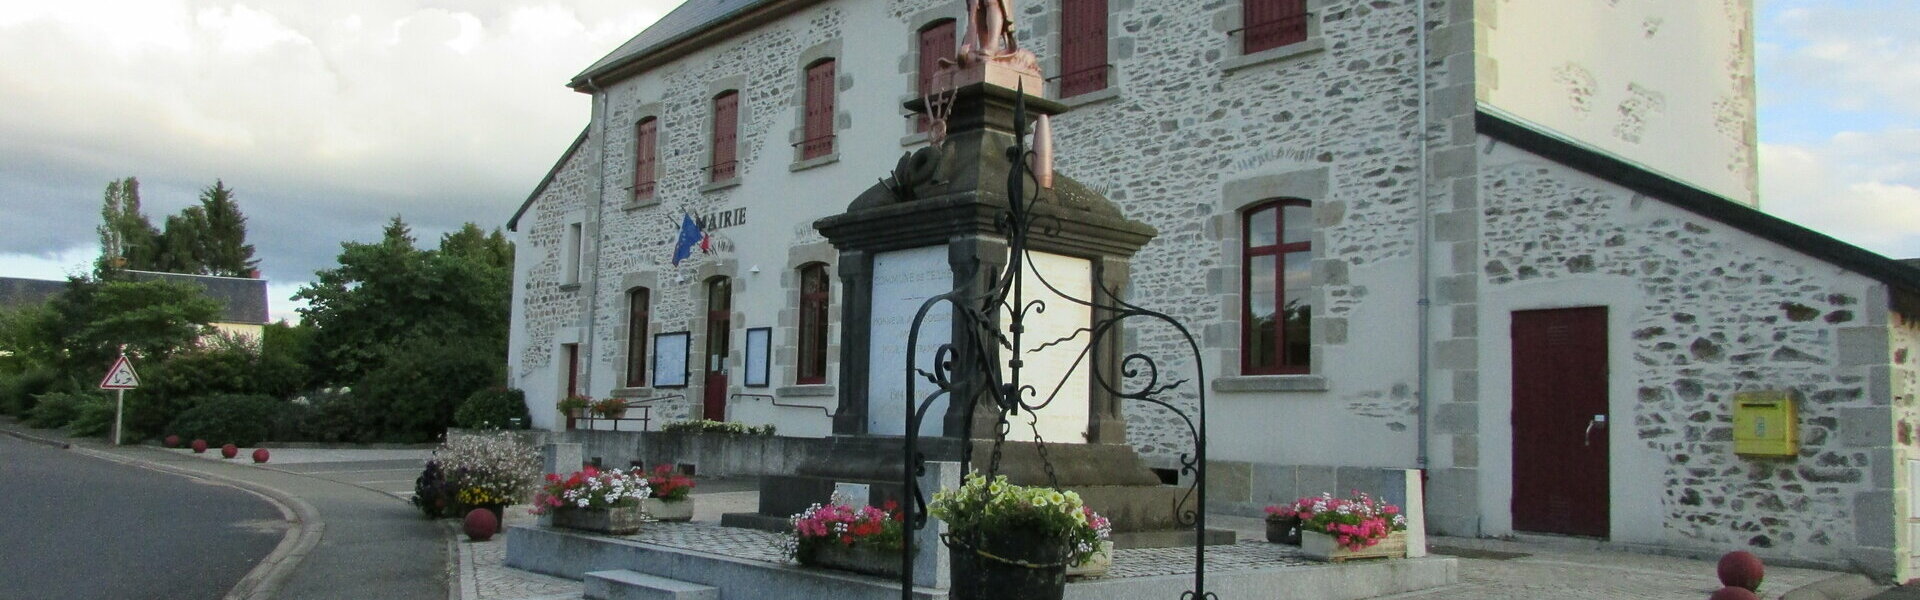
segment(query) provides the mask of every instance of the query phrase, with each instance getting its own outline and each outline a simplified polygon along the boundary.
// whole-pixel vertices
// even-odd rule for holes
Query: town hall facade
[[[1705,553],[1746,548],[1768,559],[1843,567],[1904,580],[1920,572],[1916,385],[1920,387],[1920,271],[1758,212],[1751,0],[1554,3],[1450,0],[1010,0],[1020,46],[1037,54],[1048,78],[1043,94],[1071,108],[1052,120],[1058,168],[1159,233],[1132,258],[1124,299],[1180,318],[1203,348],[1199,364],[1163,363],[1208,390],[1210,508],[1253,516],[1263,505],[1347,488],[1383,469],[1423,469],[1430,530],[1468,536],[1533,532],[1603,538],[1622,546]],[[967,28],[963,0],[691,0],[569,82],[594,99],[590,122],[512,219],[517,244],[510,373],[541,429],[567,428],[553,402],[569,394],[626,398],[651,421],[703,418],[775,426],[781,436],[828,437],[844,386],[838,360],[846,324],[839,254],[812,224],[843,211],[906,153],[929,143],[928,122],[902,106],[930,89]],[[1175,417],[1128,405],[1125,438],[1150,464],[1171,469],[1191,445]],[[1785,451],[1739,447],[1741,411],[1791,397],[1792,447]],[[1129,330],[1121,350],[1177,358],[1186,340],[1164,329]],[[673,260],[685,220],[700,223],[709,249]]]

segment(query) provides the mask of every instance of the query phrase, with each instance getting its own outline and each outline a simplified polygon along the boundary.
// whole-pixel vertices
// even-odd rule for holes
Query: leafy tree
[[[182,349],[191,347],[220,313],[220,305],[192,286],[164,281],[125,281],[71,278],[65,290],[49,302],[48,311],[31,330],[33,348],[45,354],[38,359],[68,376],[101,371],[108,367],[124,343],[129,352],[147,358],[162,359]]]
[[[141,211],[138,181],[133,177],[109,182],[105,192],[102,211],[102,224],[97,230],[101,238],[102,255],[96,266],[96,272],[104,273],[123,268],[149,269],[156,263],[160,248],[158,242],[161,234]]]
[[[181,213],[167,217],[164,230],[159,239],[159,253],[153,264],[146,266],[144,270],[190,274],[207,274],[203,255],[207,241],[207,218],[200,206],[188,206]]]
[[[98,229],[101,238],[102,256],[97,265],[98,272],[105,273],[120,269],[128,269],[249,278],[259,263],[253,257],[254,247],[246,242],[246,217],[240,212],[231,189],[220,180],[202,191],[198,205],[186,207],[180,213],[166,217],[163,230],[155,229],[141,211],[137,179],[131,177],[109,183],[102,211],[102,224]]]
[[[505,376],[504,352],[479,341],[462,339],[446,340],[417,337],[394,348],[385,361],[367,375],[361,384],[353,388],[355,394],[363,395],[370,404],[381,407],[383,439],[396,442],[423,442],[433,440],[453,423],[457,407],[476,391],[502,385]]]

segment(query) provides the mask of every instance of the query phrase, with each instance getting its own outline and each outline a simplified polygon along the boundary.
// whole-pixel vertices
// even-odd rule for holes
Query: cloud
[[[1817,145],[1763,144],[1760,150],[1763,210],[1870,250],[1896,258],[1920,257],[1920,150],[1913,145],[1920,142],[1920,129],[1871,134],[1847,133]]]
[[[589,100],[561,83],[672,9],[678,0],[505,1],[347,0],[319,3],[302,0],[74,0],[58,3],[8,3],[0,12],[0,120],[0,220],[11,233],[0,237],[0,274],[12,274],[31,257],[55,256],[92,244],[102,190],[109,179],[139,176],[147,213],[158,224],[219,178],[236,190],[266,275],[278,281],[304,281],[333,261],[341,241],[376,239],[386,218],[403,214],[425,245],[468,220],[490,227],[501,225],[589,118]]]

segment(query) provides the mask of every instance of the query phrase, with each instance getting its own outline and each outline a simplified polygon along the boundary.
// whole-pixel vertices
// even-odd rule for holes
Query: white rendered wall
[[[1748,204],[1757,203],[1755,123],[1751,0],[1615,0],[1605,1],[1526,0],[1475,3],[1485,47],[1478,73],[1480,101],[1720,195]]]

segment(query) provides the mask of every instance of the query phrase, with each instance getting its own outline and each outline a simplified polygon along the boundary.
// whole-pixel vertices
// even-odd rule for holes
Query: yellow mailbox
[[[1734,433],[1736,453],[1741,455],[1762,456],[1795,456],[1798,450],[1797,427],[1797,414],[1793,394],[1787,391],[1767,390],[1740,392],[1734,395]]]

